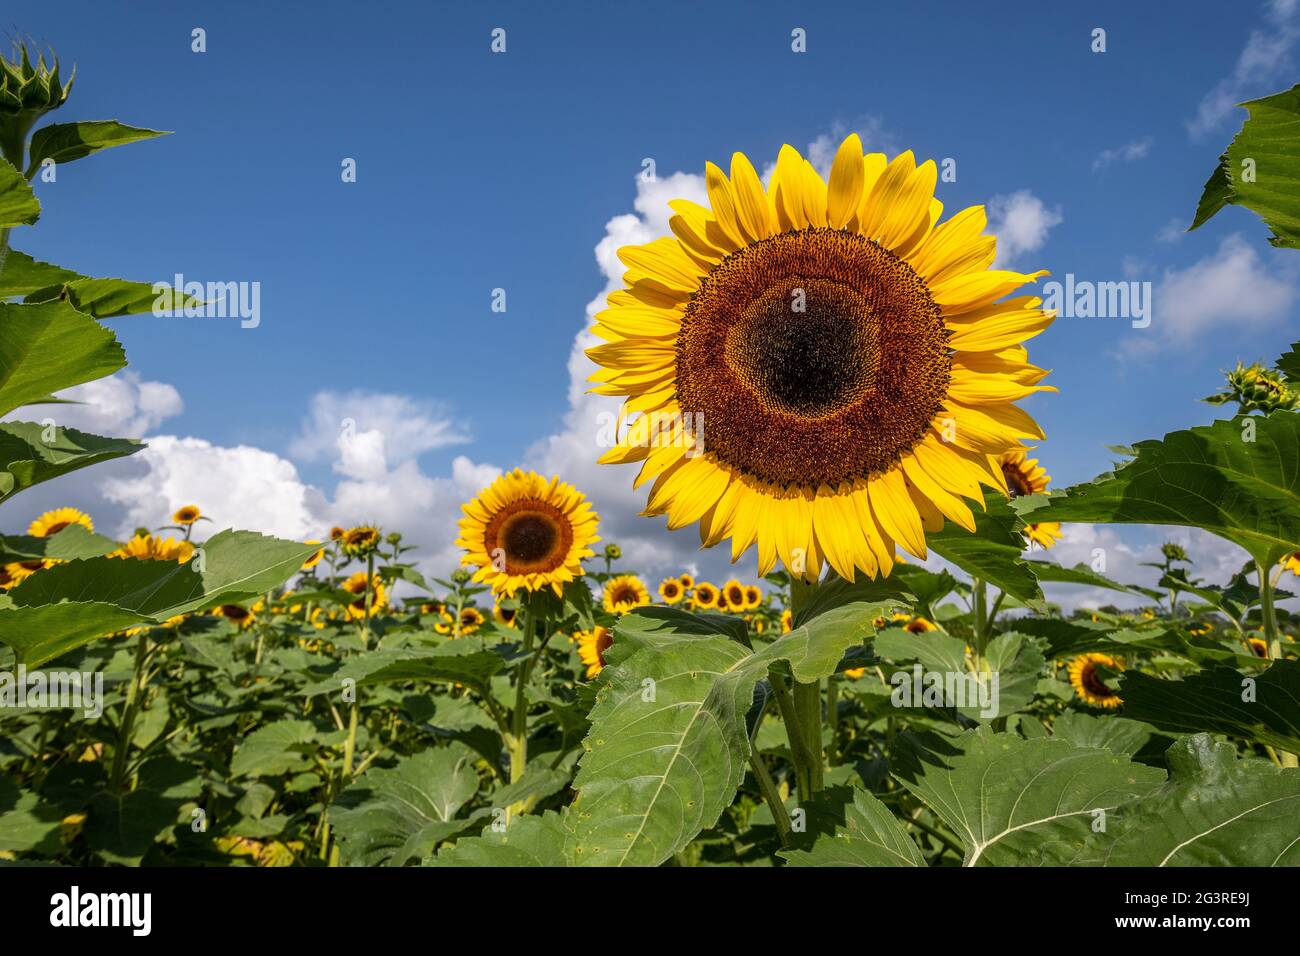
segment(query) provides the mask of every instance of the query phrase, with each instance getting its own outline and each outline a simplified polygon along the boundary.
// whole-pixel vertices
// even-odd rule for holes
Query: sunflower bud
[[[604,551],[605,558],[612,561],[620,559],[622,555],[621,549],[617,544],[611,543],[605,546]]]
[[[1268,413],[1279,410],[1293,410],[1300,406],[1300,393],[1289,387],[1282,373],[1274,369],[1268,369],[1257,363],[1247,366],[1239,362],[1236,368],[1226,374],[1227,389],[1204,400],[1215,405],[1233,401],[1237,402],[1242,413],[1257,411]]]
[[[1173,562],[1191,562],[1184,548],[1177,544],[1173,543],[1166,543],[1161,546],[1161,552],[1166,561]]]
[[[65,84],[61,80],[59,63],[51,51],[52,66],[48,66],[42,54],[33,65],[26,43],[16,42],[13,60],[0,55],[0,148],[8,160],[17,166],[22,163],[27,134],[40,117],[62,105],[67,100],[75,75],[75,68]]]

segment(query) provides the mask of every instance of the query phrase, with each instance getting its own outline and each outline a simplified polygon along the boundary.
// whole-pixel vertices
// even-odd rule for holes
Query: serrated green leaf
[[[973,577],[978,577],[1024,602],[1031,605],[1041,602],[1043,596],[1036,579],[1021,557],[1026,544],[1020,529],[1023,524],[1005,500],[999,496],[988,493],[985,511],[975,510],[976,531],[972,534],[949,520],[941,531],[925,535],[929,548]]]
[[[242,741],[231,760],[230,769],[232,777],[255,776],[276,776],[308,768],[304,753],[317,739],[317,729],[310,721],[289,719],[269,724],[254,731]]]
[[[68,282],[85,278],[81,274],[37,260],[18,250],[11,249],[5,254],[0,270],[0,298],[26,295],[42,288],[60,286]]]
[[[952,738],[904,735],[893,771],[901,782],[936,813],[961,841],[965,850],[964,865],[1021,865],[1035,859],[1044,846],[1082,844],[1096,815],[1151,791],[1164,780],[1164,773],[1104,750],[1078,748],[1063,739],[1042,738],[1027,740],[1012,734],[994,734],[982,727]]]
[[[0,536],[0,562],[24,561],[44,558],[62,561],[100,556],[116,549],[119,544],[108,537],[91,532],[81,525],[74,523],[52,535],[41,537],[26,535]]]
[[[0,503],[25,489],[42,482],[100,462],[127,456],[145,447],[143,443],[129,439],[104,438],[64,427],[25,422],[0,422]],[[47,434],[53,439],[45,442]]]
[[[0,158],[0,228],[8,228],[17,226],[34,224],[40,215],[41,207],[26,179],[6,160]]]
[[[919,849],[906,830],[883,803],[870,794],[860,790],[854,792],[854,803],[845,810],[845,824],[837,828],[834,834],[820,836],[809,851],[792,850],[777,853],[791,866],[801,867],[818,866],[863,866],[867,867],[926,866],[926,862]]]
[[[1267,416],[1252,416],[1167,434],[1163,439],[1140,442],[1135,447],[1136,457],[1088,483],[1075,485],[1022,513],[1026,520],[1043,521],[1150,524],[1200,527],[1239,545],[1269,568],[1286,552],[1300,551],[1300,415],[1283,411]],[[1253,441],[1242,440],[1253,430]]]
[[[504,667],[504,658],[475,639],[462,638],[430,648],[395,648],[369,651],[348,660],[328,679],[307,688],[304,693],[310,696],[337,692],[349,679],[359,686],[409,681],[454,682],[482,688]]]
[[[126,366],[125,354],[112,331],[64,302],[52,302],[40,305],[0,304],[0,415],[61,390],[109,375]]]
[[[42,162],[48,158],[58,164],[68,163],[107,148],[141,141],[168,134],[166,132],[128,126],[115,121],[84,121],[74,123],[50,124],[38,129],[31,138],[27,176],[31,177],[39,170]]]
[[[452,846],[425,861],[426,866],[447,867],[557,867],[572,865],[572,858],[567,854],[566,841],[568,834],[564,818],[551,810],[542,815],[527,815],[511,817],[499,831],[490,823],[479,836],[461,838]]]
[[[157,311],[161,315],[178,315],[186,307],[203,305],[200,300],[172,287],[116,278],[92,278],[83,277],[34,290],[23,300],[29,304],[53,301],[65,301],[79,311],[98,319],[103,319]]]

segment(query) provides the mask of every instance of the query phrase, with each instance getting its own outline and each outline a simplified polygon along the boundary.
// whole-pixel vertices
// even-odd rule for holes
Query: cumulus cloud
[[[144,380],[133,370],[123,370],[111,376],[64,390],[58,397],[77,404],[63,404],[27,406],[4,417],[8,420],[53,420],[57,425],[95,434],[119,437],[137,437],[156,428],[164,421],[181,413],[184,406],[179,392],[171,384]]]
[[[1291,52],[1300,34],[1300,2],[1296,0],[1270,0],[1264,7],[1265,25],[1252,30],[1231,72],[1203,97],[1193,118],[1186,124],[1191,138],[1200,139],[1221,129],[1237,111],[1237,104],[1256,96],[1273,92],[1292,70]]]
[[[1236,233],[1223,238],[1216,252],[1183,269],[1166,271],[1153,292],[1153,318],[1149,334],[1128,336],[1123,347],[1128,354],[1140,355],[1170,346],[1189,347],[1215,328],[1228,328],[1238,335],[1285,321],[1297,293],[1297,270],[1290,264],[1280,262],[1278,269],[1263,261],[1259,250]]]
[[[1144,158],[1148,155],[1153,144],[1152,138],[1148,137],[1143,139],[1133,141],[1118,147],[1103,150],[1094,160],[1092,169],[1096,171],[1104,169],[1114,164],[1132,162]]]
[[[1011,267],[1020,256],[1040,249],[1046,242],[1051,229],[1064,220],[1059,207],[1050,208],[1039,198],[1026,189],[991,197],[987,204],[990,232],[997,236],[997,254],[995,266],[999,268]]]

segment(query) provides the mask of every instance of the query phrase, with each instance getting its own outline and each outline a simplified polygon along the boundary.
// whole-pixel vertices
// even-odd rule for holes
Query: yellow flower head
[[[299,571],[306,571],[311,569],[320,563],[325,553],[325,548],[320,548],[314,552],[305,560]],[[321,542],[317,540],[310,540],[303,543],[306,544],[320,544]]]
[[[612,632],[604,626],[596,626],[592,631],[576,631],[579,658],[586,667],[586,675],[588,679],[596,677],[605,666],[604,652],[613,644]]]
[[[1270,655],[1268,642],[1259,638],[1248,638],[1246,641],[1247,648],[1253,656],[1265,659],[1269,659]]]
[[[1068,665],[1069,680],[1078,697],[1086,703],[1100,708],[1111,709],[1117,708],[1122,702],[1117,692],[1105,682],[1105,671],[1123,671],[1123,665],[1118,659],[1101,653],[1087,653],[1074,658]]]
[[[387,590],[378,573],[370,577],[369,609],[367,614],[367,574],[363,571],[353,574],[340,585],[344,591],[356,596],[347,606],[346,611],[349,618],[356,620],[374,616],[384,611],[387,607],[388,601]]]
[[[43,513],[31,522],[28,528],[28,534],[36,537],[47,537],[55,534],[72,524],[80,524],[88,530],[93,532],[94,528],[93,521],[87,514],[75,508],[69,507],[63,507]]]
[[[584,573],[580,561],[595,554],[590,546],[601,539],[595,534],[599,519],[584,495],[557,477],[548,480],[535,472],[515,471],[502,475],[463,507],[465,516],[460,522],[460,536],[455,544],[466,551],[460,563],[479,568],[472,577],[475,582],[489,584],[495,594],[512,594],[521,588],[530,592],[549,587],[559,596],[565,584]]]
[[[691,591],[695,586],[695,578],[689,573],[683,573],[678,576],[678,579],[684,591]]]
[[[602,605],[605,611],[614,614],[623,614],[650,603],[650,595],[644,583],[634,575],[619,575],[606,581],[603,588]]]
[[[377,549],[380,538],[378,529],[372,526],[363,525],[348,529],[341,538],[342,548],[346,555],[353,558],[364,558],[371,554]]]
[[[517,609],[513,607],[507,607],[497,602],[493,608],[493,618],[497,623],[509,628],[517,628]]]
[[[253,611],[240,605],[233,604],[219,606],[211,611],[215,615],[225,618],[241,630],[248,629],[254,622],[256,617]]]
[[[195,505],[185,505],[178,509],[172,516],[172,522],[177,525],[186,526],[194,524],[202,515],[200,509]]]
[[[692,601],[695,608],[702,609],[711,609],[717,607],[720,594],[719,589],[710,582],[701,582],[695,586],[692,595]]]
[[[746,608],[751,610],[756,609],[762,605],[763,601],[762,590],[757,586],[751,585],[745,587],[745,600]]]
[[[725,604],[725,609],[732,612],[739,612],[748,608],[746,588],[739,580],[734,578],[729,580],[722,586],[718,603],[721,610]]]
[[[149,534],[137,534],[120,548],[110,553],[107,557],[118,558],[127,558],[143,560],[160,560],[175,561],[182,564],[190,560],[196,548],[192,543],[169,537],[165,538]]]
[[[782,611],[780,619],[781,623],[781,629],[782,633],[789,633],[793,628],[793,615],[791,610],[788,608]]]
[[[624,397],[628,424],[601,463],[644,463],[638,484],[652,480],[645,512],[665,516],[672,530],[698,522],[705,547],[730,539],[733,561],[756,544],[760,577],[781,561],[790,572],[815,581],[826,562],[843,578],[890,574],[898,547],[924,559],[926,531],[938,531],[947,519],[973,532],[974,518],[966,499],[981,503],[980,484],[1007,493],[997,457],[1043,432],[1014,402],[1048,388],[1021,343],[1044,330],[1054,318],[1036,297],[1005,297],[1045,274],[992,269],[996,247],[980,205],[940,221],[944,207],[933,196],[938,171],[932,160],[918,165],[910,150],[889,161],[883,154],[865,154],[855,133],[841,143],[826,181],[793,147],[783,146],[766,189],[749,159],[736,152],[727,175],[713,163],[705,166],[709,205],[673,201],[672,236],[619,250],[626,287],[611,294],[592,331],[603,342],[586,353],[598,364],[594,392]]]
[[[658,593],[666,605],[676,605],[683,599],[685,592],[680,580],[674,577],[664,579],[659,585]]]

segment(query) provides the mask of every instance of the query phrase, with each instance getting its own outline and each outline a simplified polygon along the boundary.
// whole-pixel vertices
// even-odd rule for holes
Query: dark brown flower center
[[[922,281],[905,262],[872,241],[843,230],[807,229],[766,239],[727,256],[704,280],[686,309],[677,343],[677,397],[683,412],[697,414],[705,453],[751,477],[780,486],[814,487],[882,474],[920,440],[941,408],[952,370],[942,315]]]
[[[549,503],[533,499],[521,499],[507,505],[489,521],[485,535],[485,543],[489,558],[495,562],[500,558],[504,559],[504,572],[512,574],[546,573],[563,564],[573,539],[572,526],[559,509]]]

